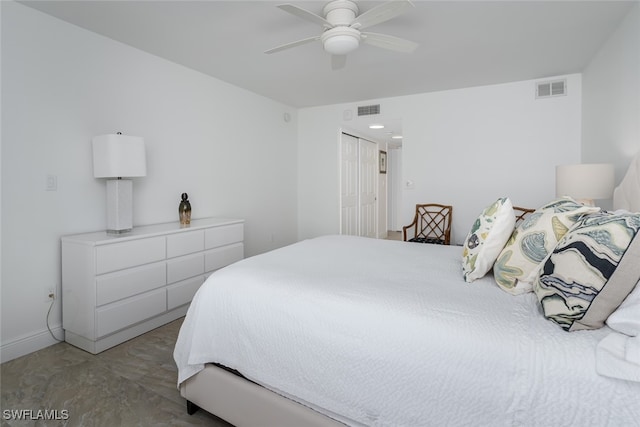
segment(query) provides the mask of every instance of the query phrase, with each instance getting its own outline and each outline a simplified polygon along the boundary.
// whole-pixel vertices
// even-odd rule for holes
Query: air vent
[[[561,80],[542,82],[536,84],[536,98],[545,98],[550,97],[561,96],[566,95],[566,78]]]
[[[359,106],[358,109],[358,116],[362,116],[380,114],[380,103],[375,105]]]

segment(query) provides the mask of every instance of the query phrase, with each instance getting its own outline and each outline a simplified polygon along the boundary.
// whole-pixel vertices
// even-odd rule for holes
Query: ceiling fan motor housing
[[[326,4],[323,9],[323,13],[327,21],[334,26],[349,26],[355,19],[359,12],[358,6],[353,1],[347,0],[335,0]]]

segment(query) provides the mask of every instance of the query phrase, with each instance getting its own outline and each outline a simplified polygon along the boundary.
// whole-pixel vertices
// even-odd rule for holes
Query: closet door
[[[359,139],[359,194],[360,192],[359,201],[360,218],[359,235],[373,238],[377,237],[377,188],[378,166],[378,149],[377,144],[363,139]]]
[[[377,203],[378,149],[376,143],[345,134],[341,135],[340,184],[341,234],[376,237],[377,211]]]
[[[358,169],[359,148],[358,139],[350,135],[342,134],[341,139],[341,169],[340,173],[341,199],[341,229],[339,233],[349,235],[359,235],[358,222],[358,196],[359,198],[358,183],[359,179],[358,175],[359,167]]]

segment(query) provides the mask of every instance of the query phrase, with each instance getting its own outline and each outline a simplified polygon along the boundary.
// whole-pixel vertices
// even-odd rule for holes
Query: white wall
[[[52,343],[44,323],[48,305],[45,289],[54,284],[60,287],[60,235],[104,229],[106,222],[106,190],[104,180],[93,179],[91,141],[94,135],[117,132],[145,137],[149,176],[134,179],[134,226],[178,220],[177,210],[181,192],[189,193],[194,218],[213,216],[245,218],[245,255],[250,256],[297,240],[296,126],[297,110],[69,24],[19,4],[2,1],[2,230],[1,335],[3,360]],[[57,175],[58,191],[44,192],[46,174]],[[57,305],[51,318],[54,328],[61,325],[61,309]],[[283,121],[284,112],[291,114],[291,122]]]
[[[583,73],[582,162],[587,163],[609,162],[614,164],[616,169],[616,183],[621,180],[634,154],[640,151],[640,5],[636,4],[630,11],[617,29],[594,57]]]
[[[454,205],[452,236],[454,242],[461,244],[478,213],[498,197],[509,196],[516,205],[536,207],[555,197],[555,164],[580,162],[581,101],[581,76],[568,75],[568,96],[535,100],[535,80],[365,101],[359,104],[380,103],[383,115],[403,120],[403,137],[402,157],[403,181],[414,181],[414,189],[404,189],[402,196],[401,223],[411,223],[416,203],[433,202]],[[338,232],[338,148],[337,128],[341,127],[345,109],[355,111],[358,104],[341,104],[299,110],[298,150],[299,170],[299,237],[304,238]]]

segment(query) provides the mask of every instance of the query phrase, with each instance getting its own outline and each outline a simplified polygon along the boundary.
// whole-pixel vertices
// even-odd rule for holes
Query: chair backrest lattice
[[[452,212],[452,206],[448,205],[434,204],[417,204],[414,219],[410,225],[403,227],[403,236],[405,241],[407,241],[407,231],[413,229],[413,237],[410,241],[419,241],[427,243],[433,243],[450,244],[450,236]]]

